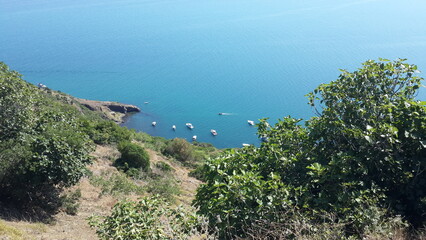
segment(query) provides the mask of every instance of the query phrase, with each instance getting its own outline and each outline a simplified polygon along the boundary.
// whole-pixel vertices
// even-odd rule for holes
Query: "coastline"
[[[111,120],[117,123],[124,123],[126,117],[132,114],[136,113],[141,112],[140,108],[134,105],[121,103],[117,102],[107,101],[102,101],[83,99],[73,97],[75,101],[84,106],[90,110],[100,113],[104,118]]]
[[[124,123],[126,118],[127,117],[135,113],[141,112],[141,110],[138,106],[134,105],[111,101],[105,101],[91,100],[79,98],[73,96],[62,92],[50,89],[43,85],[37,87],[43,92],[54,97],[59,98],[63,101],[75,107],[80,111],[83,111],[82,108],[83,107],[93,112],[100,114],[102,118],[113,121],[118,124]]]

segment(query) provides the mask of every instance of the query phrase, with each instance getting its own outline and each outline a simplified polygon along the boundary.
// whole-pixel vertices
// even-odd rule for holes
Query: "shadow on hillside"
[[[0,218],[5,220],[37,222],[50,223],[54,220],[53,216],[58,212],[61,205],[60,194],[60,190],[54,187],[50,186],[30,192],[32,191],[20,192],[14,192],[14,194],[3,194],[8,191],[3,191],[0,188]]]

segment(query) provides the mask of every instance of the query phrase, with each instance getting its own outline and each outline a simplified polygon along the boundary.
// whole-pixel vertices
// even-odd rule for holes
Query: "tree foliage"
[[[15,138],[23,131],[26,130],[31,119],[32,115],[32,104],[37,96],[32,93],[32,87],[28,83],[19,80],[21,76],[18,72],[10,70],[7,65],[0,61],[0,140],[5,140]]]
[[[232,150],[221,157],[210,161],[204,169],[206,183],[199,188],[194,203],[199,209],[199,213],[208,216],[212,226],[218,227],[223,238],[230,238],[235,235],[241,235],[257,221],[275,221],[292,218],[289,209],[296,209],[310,219],[321,221],[320,213],[331,213],[347,224],[346,229],[347,234],[362,235],[363,231],[386,212],[391,215],[402,215],[404,219],[417,226],[421,225],[425,219],[426,203],[426,108],[422,102],[414,99],[423,79],[417,76],[417,66],[406,64],[404,60],[390,61],[382,59],[376,62],[371,60],[364,63],[363,67],[353,72],[343,71],[337,80],[320,86],[308,95],[310,105],[316,109],[318,115],[305,122],[304,127],[299,119],[287,117],[280,121],[273,127],[264,119],[258,126],[258,136],[269,140],[258,148],[247,147],[237,151]]]
[[[53,195],[54,189],[58,189],[75,184],[83,176],[86,166],[91,160],[88,154],[93,150],[93,145],[87,134],[83,133],[78,117],[74,111],[65,111],[69,108],[56,108],[57,103],[53,103],[37,88],[21,79],[21,75],[9,69],[4,63],[0,63],[0,196],[2,201],[10,201],[16,203],[32,201],[38,198],[42,199],[47,196]]]

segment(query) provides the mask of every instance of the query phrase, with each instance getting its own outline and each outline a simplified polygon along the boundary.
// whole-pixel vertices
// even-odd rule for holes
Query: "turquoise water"
[[[189,139],[196,134],[200,141],[213,143],[217,147],[237,147],[244,143],[258,144],[255,128],[248,126],[247,121],[268,117],[273,121],[288,115],[307,119],[313,114],[304,95],[320,84],[336,79],[340,68],[353,70],[366,60],[380,57],[389,59],[406,58],[426,71],[426,1],[366,0],[290,0],[89,0],[32,0],[12,1],[0,0],[0,59],[23,74],[26,80],[33,83],[41,82],[50,87],[82,98],[117,101],[140,106],[144,112],[133,116],[124,125],[151,134],[169,138],[182,137]],[[185,122],[191,122],[195,127],[193,131],[186,129]],[[218,131],[218,136],[214,137],[209,133],[212,128]],[[423,89],[418,98],[425,99],[426,93]],[[176,133],[171,130],[173,123],[178,127]],[[151,121],[157,121],[157,127],[151,127]],[[225,116],[218,116],[219,112],[231,113]]]

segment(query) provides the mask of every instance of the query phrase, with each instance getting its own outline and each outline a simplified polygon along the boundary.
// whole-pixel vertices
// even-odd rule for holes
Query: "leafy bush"
[[[191,177],[193,177],[201,181],[206,181],[205,175],[208,170],[207,166],[204,164],[199,164],[196,168],[190,171],[188,175]]]
[[[133,138],[135,141],[142,142],[146,148],[149,148],[158,152],[163,152],[165,147],[166,147],[167,143],[169,140],[164,139],[166,138],[155,136],[150,136],[149,134],[141,132],[138,132],[134,134]]]
[[[22,132],[27,131],[31,128],[32,124],[31,124],[35,117],[31,108],[32,108],[35,102],[39,97],[37,93],[35,93],[35,87],[26,82],[21,79],[21,76],[18,72],[10,70],[7,65],[0,61],[0,141],[17,138]]]
[[[146,152],[144,148],[136,144],[129,142],[122,142],[118,145],[118,149],[121,154],[121,158],[116,161],[116,165],[121,166],[123,167],[126,172],[129,168],[143,169],[141,170],[148,171],[150,168],[149,154]]]
[[[58,194],[63,187],[70,186],[78,182],[85,172],[85,166],[91,162],[89,154],[93,149],[90,139],[80,128],[78,112],[70,107],[47,97],[43,92],[34,86],[22,80],[18,73],[10,70],[4,63],[0,63],[0,200],[20,207],[34,207],[38,209],[32,212],[54,211],[57,206]]]
[[[144,197],[137,202],[129,201],[123,201],[116,204],[113,209],[111,215],[103,218],[93,217],[89,218],[89,224],[96,229],[98,236],[102,239],[140,239],[155,240],[178,239],[188,239],[191,234],[196,231],[198,225],[199,219],[196,215],[190,213],[182,208],[173,209],[162,199],[158,197]]]
[[[258,128],[258,135],[269,140],[261,144],[260,148],[251,147],[226,152],[222,157],[211,160],[206,164],[205,175],[206,184],[199,187],[194,203],[199,209],[199,213],[208,217],[211,225],[219,228],[222,237],[243,236],[246,229],[257,221],[277,221],[277,213],[288,213],[290,209],[296,209],[308,219],[320,221],[318,213],[333,214],[342,222],[348,223],[344,230],[346,235],[362,236],[366,230],[377,224],[377,219],[381,218],[385,208],[390,208],[387,213],[390,217],[400,215],[415,226],[422,226],[426,210],[426,108],[424,103],[413,99],[423,79],[416,76],[417,66],[407,64],[402,60],[392,62],[385,60],[379,62],[367,61],[362,68],[352,73],[343,71],[338,80],[320,86],[308,95],[310,104],[315,107],[322,106],[317,110],[318,116],[309,119],[303,127],[299,119],[285,118],[272,127],[265,119],[261,121]],[[292,217],[288,215],[280,218],[288,219]]]
[[[168,155],[173,157],[177,160],[187,165],[194,166],[198,163],[202,162],[208,158],[216,149],[208,147],[200,146],[194,146],[189,143],[185,139],[175,138],[167,143],[167,145],[163,151],[165,155]]]
[[[125,141],[130,141],[132,137],[133,133],[132,131],[124,127],[121,127],[115,123],[111,121],[101,120],[92,120],[82,119],[81,124],[82,128],[90,137],[95,143],[100,144],[106,144],[117,143]]]
[[[185,140],[185,139],[176,138],[171,141],[169,141],[164,151],[164,153],[173,157],[177,160],[181,162],[192,162],[194,159],[194,155],[192,145]]]

